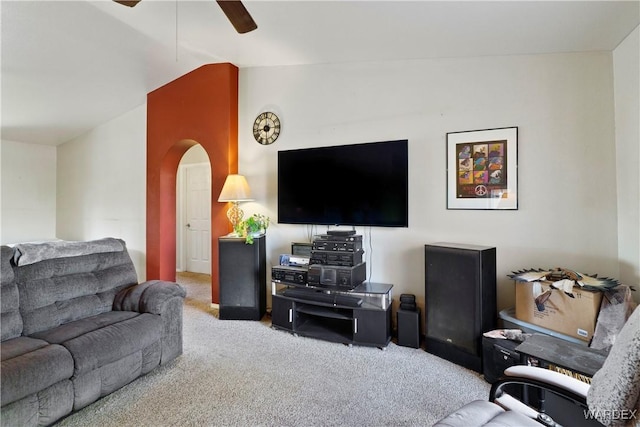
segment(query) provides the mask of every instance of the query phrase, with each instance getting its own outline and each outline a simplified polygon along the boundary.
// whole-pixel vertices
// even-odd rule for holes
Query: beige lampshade
[[[219,202],[229,202],[248,201],[252,201],[250,189],[245,177],[242,175],[236,174],[232,174],[227,176],[221,192],[218,199]]]

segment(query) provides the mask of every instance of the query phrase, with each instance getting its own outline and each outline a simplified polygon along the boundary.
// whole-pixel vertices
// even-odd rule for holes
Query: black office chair
[[[619,333],[602,367],[593,377],[590,385],[566,375],[546,369],[528,366],[514,366],[507,369],[504,377],[493,385],[490,392],[489,401],[474,400],[438,422],[433,426],[442,427],[454,427],[505,426],[524,427],[557,426],[552,414],[543,413],[529,406],[504,391],[510,384],[527,385],[528,390],[536,389],[555,394],[574,403],[583,409],[579,412],[582,419],[576,419],[574,425],[582,425],[592,418],[607,426],[640,427],[640,307],[637,307],[627,321]]]

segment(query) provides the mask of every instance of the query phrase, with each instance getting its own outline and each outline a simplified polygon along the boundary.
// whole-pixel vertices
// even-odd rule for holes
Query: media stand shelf
[[[391,317],[392,285],[366,281],[351,291],[347,291],[272,281],[272,327],[290,332],[294,334],[350,345],[360,345],[386,348],[391,339]]]

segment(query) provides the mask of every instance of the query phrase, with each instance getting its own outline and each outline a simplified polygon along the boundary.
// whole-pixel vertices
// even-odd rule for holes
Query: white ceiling
[[[63,143],[144,103],[147,93],[206,63],[229,62],[241,68],[285,65],[418,59],[424,58],[599,51],[612,51],[640,22],[640,1],[346,1],[288,1],[244,0],[245,5],[258,25],[258,30],[242,35],[237,34],[214,0],[144,0],[132,9],[110,1],[2,1],[0,5],[1,23],[1,98],[2,139],[53,145]]]

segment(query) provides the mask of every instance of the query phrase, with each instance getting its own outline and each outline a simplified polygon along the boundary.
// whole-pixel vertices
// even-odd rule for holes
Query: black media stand
[[[272,281],[272,327],[296,334],[341,343],[371,346],[385,348],[391,340],[391,317],[392,285],[388,284],[365,282],[349,291]]]

